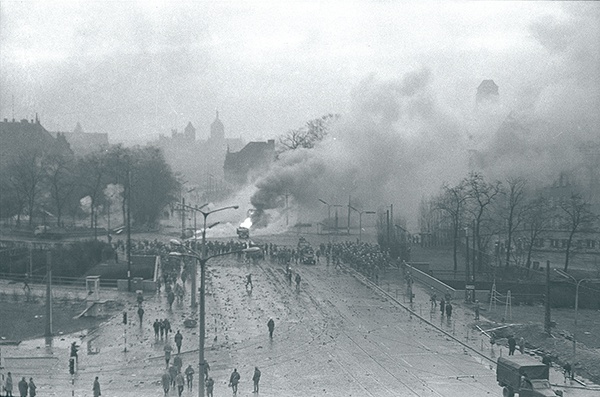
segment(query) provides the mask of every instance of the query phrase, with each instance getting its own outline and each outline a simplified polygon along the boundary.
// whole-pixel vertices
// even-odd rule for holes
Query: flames
[[[252,226],[252,222],[251,217],[247,217],[240,225],[240,227],[248,229]]]

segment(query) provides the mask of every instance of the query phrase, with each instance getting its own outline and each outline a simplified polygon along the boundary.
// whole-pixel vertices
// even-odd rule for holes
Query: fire
[[[252,227],[252,222],[251,217],[247,217],[240,225],[240,227],[250,229],[251,225]]]

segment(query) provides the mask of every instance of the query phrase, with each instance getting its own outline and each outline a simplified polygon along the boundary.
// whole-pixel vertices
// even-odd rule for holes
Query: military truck
[[[298,244],[298,251],[301,264],[315,265],[316,263],[314,251],[310,244],[304,237],[300,237]]]
[[[517,394],[521,397],[549,397],[562,396],[562,391],[554,391],[549,382],[549,367],[532,357],[525,355],[500,357],[499,356],[497,364],[497,382],[503,389],[503,397],[512,397]]]

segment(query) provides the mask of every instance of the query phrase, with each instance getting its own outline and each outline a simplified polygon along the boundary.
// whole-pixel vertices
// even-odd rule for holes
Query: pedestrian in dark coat
[[[28,388],[28,384],[25,378],[26,377],[22,377],[21,381],[19,381],[18,386],[19,392],[21,397],[25,397],[27,396]]]
[[[261,371],[257,368],[259,367],[255,367],[255,368],[252,380],[253,380],[254,385],[254,389],[253,391],[254,393],[258,393],[259,391],[259,383],[261,375]]]
[[[176,376],[175,383],[177,387],[178,392],[178,396],[181,397],[182,394],[184,389],[185,384],[185,380],[183,376],[183,374],[179,373]]]
[[[163,321],[161,320],[159,321],[159,325],[160,339],[162,340],[164,335],[165,329],[165,325]]]
[[[144,310],[141,306],[139,307],[137,312],[139,317],[140,325],[141,327],[143,320]]]
[[[213,397],[214,380],[210,377],[206,380],[206,385],[207,397]]]
[[[240,376],[236,369],[234,369],[234,370],[230,376],[229,385],[232,389],[234,394],[237,394],[238,385],[240,378]]]
[[[30,397],[35,397],[36,395],[36,391],[37,387],[33,381],[33,378],[30,378],[29,385],[29,393]]]
[[[173,365],[171,365],[168,370],[172,386],[175,387],[176,377],[178,373],[177,368]]]
[[[6,397],[12,397],[13,383],[11,372],[8,372],[7,375],[5,382],[4,389],[6,393]]]
[[[98,377],[95,377],[95,380],[93,384],[93,395],[94,397],[98,397],[101,396],[101,391]]]
[[[169,320],[165,318],[163,321],[165,329],[165,338],[168,338],[168,334],[171,330],[172,332],[171,326]]]
[[[182,340],[183,338],[179,330],[178,330],[175,335],[174,337],[175,343],[177,347],[178,354],[179,354],[181,350]]]
[[[163,349],[165,353],[165,356],[166,368],[168,368],[170,359],[171,357],[172,348],[168,342],[167,342],[164,347]]]
[[[271,318],[270,318],[267,324],[269,332],[270,339],[271,338],[273,337],[273,333],[275,325],[274,320]]]
[[[446,306],[445,310],[448,317],[449,318],[451,318],[453,308],[450,302],[448,302],[447,304],[446,302]]]
[[[158,339],[159,335],[160,328],[160,324],[157,318],[153,324],[153,327],[155,335],[155,339]]]
[[[445,301],[443,297],[440,301],[440,306],[441,316],[443,317],[445,313]]]
[[[193,376],[195,372],[191,365],[190,365],[186,368],[185,373],[187,382],[188,390],[191,391],[193,387]]]
[[[514,355],[514,354],[516,347],[516,341],[513,335],[511,335],[508,339],[509,355]]]
[[[177,369],[178,372],[180,372],[183,364],[181,356],[178,354],[174,357],[173,364]]]
[[[163,373],[163,374],[161,378],[161,382],[163,387],[164,392],[164,396],[167,396],[170,388],[171,380],[170,374],[167,372]]]
[[[301,281],[301,276],[297,273],[295,277],[296,286],[296,290],[299,290]]]

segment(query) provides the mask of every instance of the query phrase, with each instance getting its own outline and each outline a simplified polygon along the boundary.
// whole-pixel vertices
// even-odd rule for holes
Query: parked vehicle
[[[500,357],[499,356],[497,364],[497,379],[498,383],[503,389],[503,397],[512,397],[517,394],[521,397],[546,397],[563,396],[562,391],[554,391],[549,382],[549,367],[532,357],[525,355]]]

